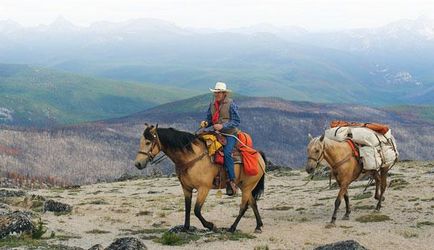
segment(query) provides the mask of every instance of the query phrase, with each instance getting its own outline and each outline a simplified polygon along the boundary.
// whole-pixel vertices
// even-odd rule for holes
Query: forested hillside
[[[124,175],[148,174],[158,170],[167,173],[173,172],[172,163],[167,160],[156,166],[152,166],[144,171],[139,171],[134,168],[133,163],[139,145],[139,141],[145,122],[192,132],[197,130],[199,122],[204,118],[207,105],[210,99],[209,94],[162,105],[152,109],[121,118],[47,130],[14,130],[3,128],[0,133],[0,165],[4,172],[17,172],[29,176],[43,176],[50,175],[58,177],[68,183],[88,183],[100,180],[112,180]],[[432,159],[432,148],[434,148],[434,122],[425,120],[414,111],[412,117],[405,113],[356,105],[320,104],[287,101],[278,98],[235,97],[240,108],[243,130],[251,134],[256,148],[264,151],[270,160],[277,164],[296,168],[304,165],[306,157],[307,134],[321,135],[331,120],[337,119],[366,122],[379,122],[389,124],[397,142],[402,159],[427,160]]]

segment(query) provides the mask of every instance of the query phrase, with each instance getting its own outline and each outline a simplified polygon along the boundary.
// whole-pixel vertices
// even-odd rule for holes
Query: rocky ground
[[[351,218],[347,221],[340,220],[344,213],[344,203],[342,203],[335,227],[328,226],[338,189],[328,187],[328,179],[314,180],[307,183],[308,175],[303,171],[298,170],[269,172],[266,178],[266,189],[264,195],[259,202],[259,208],[264,222],[263,233],[254,234],[255,221],[252,209],[248,210],[238,226],[239,231],[234,234],[204,230],[199,221],[193,214],[191,222],[195,229],[188,233],[176,233],[177,226],[184,222],[184,201],[180,185],[176,177],[133,180],[111,183],[104,183],[68,189],[50,189],[26,190],[26,195],[9,195],[0,199],[0,215],[17,210],[32,211],[32,218],[37,229],[39,217],[46,232],[38,239],[22,236],[6,237],[0,241],[0,249],[10,249],[14,247],[21,249],[51,249],[55,246],[67,246],[88,249],[97,244],[107,247],[119,237],[133,237],[138,239],[151,249],[312,249],[325,244],[346,240],[354,240],[369,249],[433,249],[434,243],[434,162],[401,162],[390,171],[389,184],[381,212],[373,212],[376,202],[373,198],[374,186],[369,187],[363,194],[367,181],[359,181],[352,183],[349,193],[352,210]],[[240,197],[231,198],[212,190],[203,209],[204,217],[222,228],[230,227],[237,214]],[[45,211],[44,204],[50,199],[71,205],[72,211],[58,212]]]

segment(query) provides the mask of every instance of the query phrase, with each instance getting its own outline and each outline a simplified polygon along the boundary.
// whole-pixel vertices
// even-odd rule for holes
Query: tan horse
[[[362,174],[362,168],[356,158],[350,145],[346,142],[338,142],[324,137],[324,136],[313,138],[310,135],[310,141],[307,148],[308,160],[306,167],[306,171],[309,173],[313,173],[323,159],[327,161],[331,169],[331,173],[335,178],[340,188],[338,195],[335,201],[335,208],[332,216],[331,223],[335,223],[337,211],[343,198],[345,199],[346,207],[346,212],[343,218],[345,220],[349,220],[350,210],[348,192],[348,186]],[[366,171],[366,174],[372,175],[375,181],[376,187],[375,197],[378,201],[376,208],[376,210],[380,210],[387,183],[387,173],[390,168],[380,168],[379,172],[376,170]]]
[[[194,213],[201,222],[203,226],[211,230],[217,230],[216,226],[211,222],[205,220],[201,213],[201,209],[204,203],[210,189],[219,187],[213,186],[213,180],[218,175],[219,169],[218,165],[212,163],[207,151],[205,143],[196,135],[189,133],[180,131],[170,128],[160,128],[146,125],[140,143],[140,149],[136,157],[135,166],[139,169],[144,169],[154,158],[160,151],[164,152],[175,164],[176,172],[184,193],[185,201],[185,215],[184,230],[188,230],[190,226],[190,217],[192,194],[193,189],[197,189],[197,197],[194,209]],[[264,177],[266,165],[263,154],[259,159],[258,165],[259,169],[259,173],[255,176],[246,175],[239,164],[235,164],[236,183],[242,192],[241,203],[239,213],[235,221],[228,230],[234,232],[239,222],[250,204],[256,217],[256,225],[255,232],[260,232],[263,225],[257,206],[257,200],[264,191]],[[225,183],[224,178],[220,182]]]

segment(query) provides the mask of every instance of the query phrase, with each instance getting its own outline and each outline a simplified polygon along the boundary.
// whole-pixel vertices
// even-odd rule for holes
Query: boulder
[[[72,206],[68,204],[63,203],[52,200],[48,200],[44,202],[44,211],[59,212],[71,212],[72,210]]]
[[[31,233],[35,228],[35,227],[30,218],[29,214],[24,212],[16,211],[16,212],[0,215],[0,239],[5,237],[11,234],[19,234],[25,232]]]
[[[132,237],[126,237],[122,238],[119,238],[114,241],[110,246],[105,249],[106,250],[147,250],[147,247],[139,239]]]
[[[325,245],[315,248],[314,250],[366,250],[368,249],[361,245],[357,242],[353,240],[348,240],[346,241],[342,241]]]
[[[89,250],[104,250],[104,248],[101,244],[97,244],[88,249]]]

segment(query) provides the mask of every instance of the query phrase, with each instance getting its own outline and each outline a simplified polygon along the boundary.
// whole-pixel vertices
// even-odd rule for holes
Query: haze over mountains
[[[374,29],[362,29],[322,33],[314,33],[295,27],[280,28],[269,25],[260,25],[255,27],[216,31],[181,28],[164,21],[149,19],[139,19],[120,23],[100,22],[84,27],[74,25],[62,17],[51,24],[26,28],[10,21],[0,21],[0,62],[34,64],[95,76],[117,79],[156,83],[165,86],[174,86],[194,90],[205,90],[217,80],[227,81],[237,93],[258,96],[276,96],[288,99],[318,102],[339,102],[375,105],[411,104],[434,104],[434,21],[429,19],[404,20]]]

